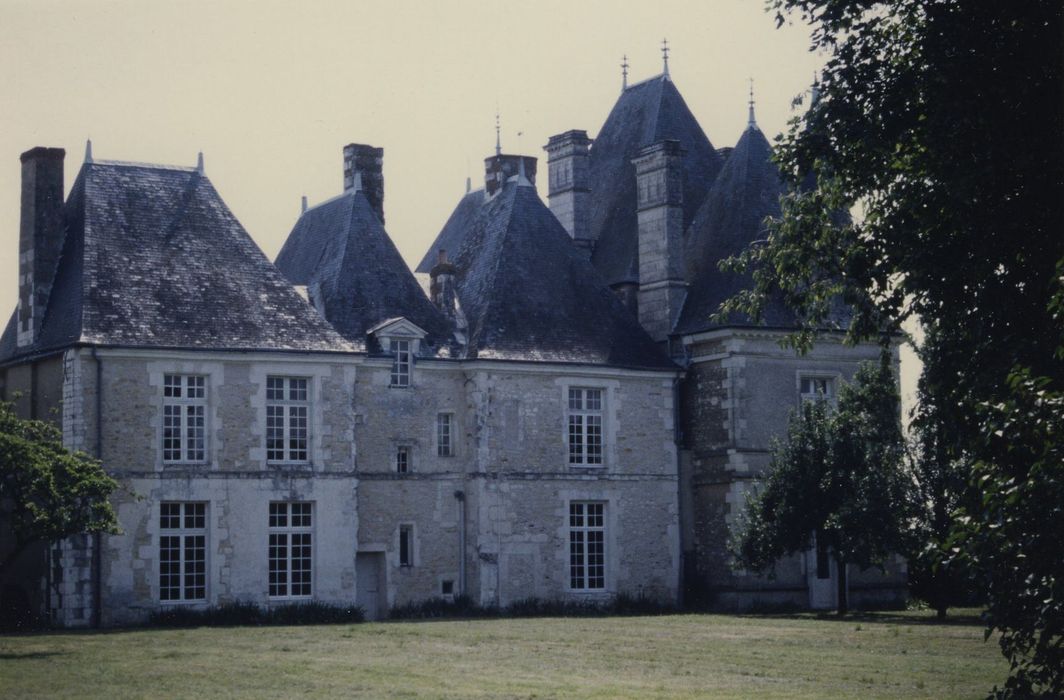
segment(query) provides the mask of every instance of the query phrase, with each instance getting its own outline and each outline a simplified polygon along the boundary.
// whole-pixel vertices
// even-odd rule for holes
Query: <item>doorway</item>
[[[357,602],[363,609],[367,620],[378,620],[384,617],[387,607],[387,600],[384,578],[385,569],[384,564],[385,552],[364,552],[356,554],[357,587],[356,596]]]

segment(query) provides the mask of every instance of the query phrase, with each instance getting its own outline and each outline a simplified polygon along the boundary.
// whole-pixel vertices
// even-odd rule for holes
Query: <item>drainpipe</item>
[[[466,593],[466,511],[465,496],[464,492],[460,490],[455,490],[454,495],[457,501],[459,525],[459,580],[458,585],[459,591],[459,595],[464,596]]]
[[[92,611],[93,628],[100,628],[102,620],[102,534],[96,531],[93,535],[92,579],[93,592]],[[95,430],[95,455],[97,459],[102,459],[102,406],[103,402],[102,365],[102,359],[98,356],[97,349],[94,345],[90,350],[95,363],[96,385],[95,407],[96,411]]]
[[[680,406],[679,389],[681,378],[677,377],[673,379],[674,441],[676,448],[677,492],[678,499],[677,504],[679,547],[677,602],[681,609],[684,604],[685,560],[684,547],[684,519],[683,504],[684,500],[681,451],[683,434],[680,422]]]

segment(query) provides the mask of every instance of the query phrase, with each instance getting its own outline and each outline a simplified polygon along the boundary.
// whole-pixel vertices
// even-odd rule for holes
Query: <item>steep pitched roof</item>
[[[539,198],[534,187],[513,180],[482,206],[463,237],[464,242],[454,259],[459,300],[468,323],[468,355],[482,358],[573,362],[635,367],[675,369],[661,348],[652,341],[575,246],[564,229]]]
[[[366,349],[366,333],[381,321],[397,317],[405,317],[428,332],[428,345],[446,344],[450,336],[449,324],[428,299],[397,250],[362,192],[350,191],[302,213],[276,259],[276,266],[293,285],[306,285],[312,301],[337,331],[360,349]]]
[[[0,361],[19,354],[63,347],[74,343],[199,349],[348,350],[352,348],[314,311],[268,261],[221,199],[208,178],[194,169],[107,161],[84,164],[65,204],[66,236],[38,343],[21,351],[15,348],[14,323],[10,323],[0,344]]]
[[[462,247],[465,235],[468,231],[474,218],[486,199],[485,190],[481,188],[467,193],[463,196],[443,227],[415,270],[418,273],[429,273],[438,260],[439,249],[446,250],[451,257]]]
[[[626,88],[617,101],[591,147],[590,157],[591,201],[591,235],[598,240],[591,260],[609,285],[638,280],[638,254],[635,169],[631,162],[641,148],[664,139],[676,139],[686,151],[683,165],[685,178],[684,196],[685,226],[692,220],[721,167],[721,159],[692,114],[672,81],[663,75]]]
[[[721,303],[753,283],[748,275],[722,272],[717,265],[720,261],[743,251],[749,244],[766,236],[765,219],[780,215],[780,198],[787,188],[777,167],[771,160],[773,148],[758,127],[753,124],[743,133],[686,233],[684,254],[687,278],[691,283],[686,301],[675,329],[676,333],[693,333],[720,326],[709,321]],[[795,327],[796,317],[779,298],[773,298],[766,306],[761,324],[756,324],[746,317],[732,316],[725,325],[732,327],[762,325],[778,328]],[[847,316],[844,308],[839,304],[831,321],[844,324]]]

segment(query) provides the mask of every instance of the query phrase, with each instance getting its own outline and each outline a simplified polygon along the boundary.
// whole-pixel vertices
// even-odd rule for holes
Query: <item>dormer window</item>
[[[382,322],[369,330],[368,334],[375,337],[382,352],[391,359],[389,387],[404,388],[412,386],[412,373],[415,359],[427,332],[402,316]]]
[[[394,387],[406,387],[410,385],[411,356],[410,341],[403,339],[396,339],[391,342],[391,348],[394,356],[391,373],[391,378],[390,385]]]

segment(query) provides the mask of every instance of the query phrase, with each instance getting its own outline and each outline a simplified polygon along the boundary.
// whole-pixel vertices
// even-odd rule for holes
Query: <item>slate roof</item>
[[[480,358],[588,363],[656,369],[675,369],[661,348],[653,342],[572,242],[565,230],[537,195],[535,188],[512,179],[501,191],[482,205],[462,237],[464,242],[453,258],[457,269],[457,294],[468,324],[468,356]]]
[[[54,349],[77,343],[168,348],[314,351],[352,349],[299,295],[263,254],[221,199],[208,178],[194,169],[109,161],[84,163],[65,205],[66,237],[38,342],[23,350],[16,349],[14,316],[0,339],[0,362],[22,354]]]
[[[440,249],[448,251],[448,256],[453,259],[454,255],[460,250],[464,241],[464,237],[468,231],[473,220],[486,199],[485,190],[481,188],[467,193],[463,196],[443,227],[415,270],[418,273],[429,273],[438,260],[438,253]]]
[[[367,332],[383,320],[402,316],[426,330],[428,345],[441,345],[450,341],[451,325],[429,300],[400,255],[363,193],[352,190],[308,210],[300,216],[276,260],[277,267],[293,285],[306,285],[312,301],[336,330],[360,350],[374,351],[375,347],[367,347]]]
[[[753,284],[748,275],[722,272],[717,265],[721,260],[741,252],[752,242],[766,237],[765,218],[780,215],[779,198],[787,190],[777,167],[771,160],[773,148],[758,127],[750,126],[741,136],[685,235],[684,254],[687,278],[691,284],[687,298],[674,332],[683,334],[694,333],[722,326],[764,326],[778,328],[794,328],[796,317],[779,298],[772,298],[764,310],[762,323],[753,323],[749,317],[734,315],[724,324],[713,324],[709,320],[723,301]],[[848,314],[840,303],[831,320],[845,326]]]
[[[676,139],[685,150],[684,224],[686,228],[705,198],[721,167],[722,160],[692,114],[672,81],[667,76],[659,76],[627,88],[616,103],[594,141],[590,151],[591,211],[591,235],[598,240],[591,260],[609,285],[638,281],[638,255],[635,169],[631,162],[641,148],[664,139]]]

